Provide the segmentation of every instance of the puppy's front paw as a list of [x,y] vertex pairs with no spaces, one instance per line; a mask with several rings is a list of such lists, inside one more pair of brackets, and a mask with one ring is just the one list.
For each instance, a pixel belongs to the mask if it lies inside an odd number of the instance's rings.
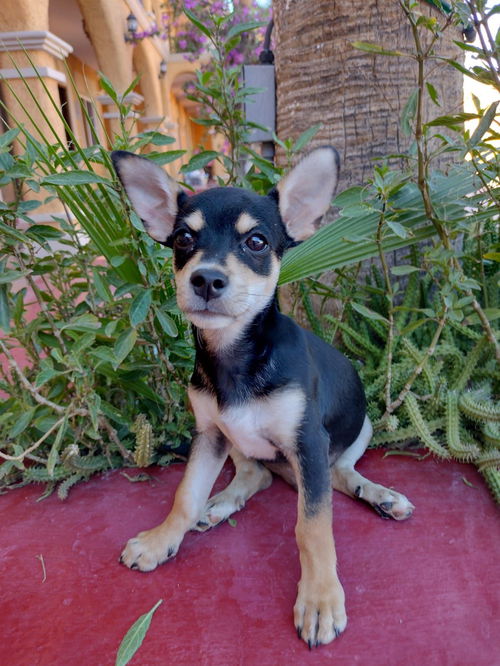
[[294,609],[294,620],[298,636],[308,644],[309,648],[323,644],[328,644],[341,634],[346,627],[347,619],[345,608],[345,598],[343,589],[338,579],[331,579],[327,582],[313,584],[300,580],[298,594]]
[[241,497],[234,497],[224,491],[211,498],[208,502],[202,515],[194,528],[196,531],[206,531],[225,521],[234,513],[242,509],[245,504],[245,500]]
[[137,569],[141,571],[146,572],[154,570],[158,565],[175,556],[180,545],[181,539],[176,539],[160,528],[153,529],[139,533],[136,537],[129,540],[120,557],[120,562],[132,569]]

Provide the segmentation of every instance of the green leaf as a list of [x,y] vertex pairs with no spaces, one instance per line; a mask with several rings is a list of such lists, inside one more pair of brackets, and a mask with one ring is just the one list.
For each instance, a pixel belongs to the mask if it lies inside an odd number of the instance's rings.
[[190,11],[184,8],[184,13],[195,26],[206,36],[212,41],[212,36],[210,30]]
[[7,285],[3,284],[4,285],[0,285],[0,328],[6,332],[10,332],[10,310],[8,297],[7,292]]
[[397,222],[387,220],[386,223],[388,227],[392,230],[394,234],[403,239],[407,239],[413,234],[401,224]]
[[62,330],[66,329],[80,331],[91,331],[99,329],[101,326],[99,319],[93,314],[88,313],[86,314],[82,314],[66,324],[63,324],[60,328]]
[[430,321],[432,321],[432,319],[428,318],[424,318],[422,319],[418,319],[412,322],[402,329],[399,333],[403,336],[409,335],[408,334],[415,330],[422,325]]
[[99,429],[99,416],[101,404],[101,397],[97,393],[93,393],[91,397],[87,401],[89,412],[91,418],[92,424],[97,433]]
[[355,186],[345,190],[335,197],[333,201],[333,206],[343,207],[348,206],[354,204],[361,204],[363,197],[364,188],[360,186]]
[[469,141],[471,146],[476,146],[490,127],[495,118],[497,109],[499,102],[497,101],[491,104],[486,111],[483,116],[478,126],[473,133]]
[[178,333],[178,330],[174,320],[166,313],[160,310],[156,310],[155,312],[157,319],[165,333],[171,337],[177,337]]
[[249,21],[249,22],[233,25],[230,29],[227,34],[226,39],[229,40],[236,36],[240,35],[241,33],[249,31],[266,25],[266,23],[261,21]]
[[38,388],[55,377],[60,375],[62,372],[51,367],[46,367],[38,373],[35,382],[35,387]]
[[388,50],[378,45],[371,43],[360,41],[355,41],[351,43],[355,48],[366,52],[378,54],[382,55],[395,56],[408,56],[410,55],[399,51]]
[[115,666],[126,666],[140,647],[151,624],[152,616],[163,600],[160,599],[149,612],[139,617],[137,621],[133,624],[127,632],[120,645],[116,657]]
[[110,80],[101,72],[99,72],[99,82],[104,91],[109,95],[114,102],[118,105],[119,101],[118,99],[118,95],[113,86]]
[[202,151],[192,157],[188,163],[182,166],[183,167],[179,170],[183,173],[185,173],[204,168],[206,165],[217,157],[218,157],[219,153],[215,151]]
[[48,224],[35,224],[28,228],[25,233],[31,238],[41,243],[47,240],[56,240],[60,239],[65,236],[61,231]]
[[109,180],[90,171],[80,170],[73,171],[68,171],[50,175],[41,180],[41,185],[58,185],[62,186],[67,185],[79,185],[97,183],[110,184]]
[[30,274],[31,270],[21,270],[23,271],[15,270],[7,270],[7,271],[0,273],[0,284],[9,284],[15,280]]
[[181,157],[188,151],[185,150],[176,150],[172,151],[167,151],[159,153],[149,153],[144,156],[150,159],[160,166],[165,165],[172,162]]
[[407,265],[401,265],[399,266],[393,266],[391,269],[391,273],[398,276],[411,274],[412,273],[417,272],[420,270],[418,267]]
[[68,417],[66,413],[64,420],[59,428],[55,439],[50,451],[47,462],[47,472],[52,479],[54,475],[54,470],[59,458],[59,450],[68,426]]
[[31,239],[20,231],[0,221],[0,231],[7,236],[15,240],[22,242],[26,242],[30,243]]
[[147,316],[151,304],[152,298],[151,289],[144,289],[137,294],[133,300],[130,307],[129,314],[130,324],[134,327],[143,322]]
[[113,351],[108,347],[104,346],[100,346],[90,351],[91,356],[96,358],[105,363],[108,363],[114,366],[118,366],[116,357]]
[[19,418],[10,431],[9,438],[14,439],[23,432],[30,425],[36,410],[36,406],[27,410],[21,414]]
[[351,305],[353,308],[355,310],[363,316],[373,320],[378,320],[388,324],[388,320],[385,317],[374,311],[361,304],[356,303],[352,301]]
[[419,90],[417,87],[412,92],[407,101],[403,109],[401,116],[401,128],[403,132],[406,136],[410,136],[412,132],[412,126],[411,124],[414,118],[417,106]]
[[0,135],[0,151],[8,149],[10,145],[16,138],[20,131],[17,127],[6,132]]
[[[95,333],[91,332],[87,332],[80,336],[74,344],[71,349],[72,354],[76,356],[82,351],[90,346],[94,343],[95,339]],[[60,353],[60,349],[55,349],[53,352]]]
[[121,255],[116,255],[110,259],[110,264],[115,268],[117,268],[124,264],[126,260],[126,257]]
[[100,274],[96,267],[92,267],[93,283],[97,293],[104,302],[111,303],[113,300],[112,294],[108,285],[106,281]]
[[478,113],[467,113],[459,113],[452,115],[446,115],[438,117],[427,123],[427,127],[443,126],[451,128],[455,128],[456,126],[465,122],[469,120],[474,120],[479,118]]
[[154,131],[145,132],[138,136],[148,138],[150,144],[160,146],[169,145],[176,142],[174,137],[152,130]]
[[117,340],[114,347],[115,361],[114,365],[115,369],[119,366],[132,350],[137,340],[138,335],[136,329],[132,328],[129,328],[120,335]]
[[295,153],[300,152],[311,140],[318,132],[323,126],[321,123],[312,126],[303,132],[298,138],[294,144],[292,148],[292,152]]
[[436,89],[430,82],[426,82],[426,85],[428,93],[432,101],[438,106],[440,107],[438,94]]

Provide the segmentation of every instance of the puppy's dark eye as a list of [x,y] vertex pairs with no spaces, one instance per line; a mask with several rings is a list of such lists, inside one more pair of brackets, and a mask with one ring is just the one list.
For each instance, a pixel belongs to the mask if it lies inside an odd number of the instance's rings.
[[260,252],[267,248],[268,244],[266,239],[263,235],[259,234],[254,234],[247,238],[245,242],[247,247],[254,252]]
[[191,248],[194,243],[194,238],[192,234],[186,230],[178,232],[174,239],[174,246],[179,249],[185,250]]

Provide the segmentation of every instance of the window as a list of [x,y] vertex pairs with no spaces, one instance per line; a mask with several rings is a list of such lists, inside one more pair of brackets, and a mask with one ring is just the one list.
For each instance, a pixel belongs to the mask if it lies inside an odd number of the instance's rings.
[[92,101],[82,98],[84,116],[83,120],[84,122],[85,138],[87,147],[100,143],[98,131],[98,122],[97,111]]
[[66,87],[59,85],[58,86],[59,95],[61,107],[61,112],[65,122],[65,136],[68,149],[73,150],[74,146],[71,136],[73,130],[72,125],[71,118],[69,110],[69,104]]

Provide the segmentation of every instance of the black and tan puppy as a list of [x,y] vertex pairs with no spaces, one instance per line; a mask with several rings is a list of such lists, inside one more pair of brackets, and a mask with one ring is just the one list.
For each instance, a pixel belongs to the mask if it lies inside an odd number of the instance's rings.
[[[293,615],[299,636],[311,646],[330,642],[346,628],[346,616],[343,590],[336,572],[336,556],[332,531],[332,488],[366,501],[382,515],[400,520],[409,517],[414,506],[402,495],[366,480],[353,467],[365,450],[372,434],[361,383],[350,362],[340,353],[278,311],[276,288],[282,255],[290,247],[312,235],[330,203],[337,184],[338,156],[334,148],[322,147],[310,153],[265,197],[237,188],[215,188],[189,198],[163,170],[146,159],[119,150],[112,155],[115,168],[133,206],[153,239],[173,248],[178,305],[194,326],[196,350],[195,367],[188,393],[195,415],[197,433],[183,480],[177,490],[172,510],[162,524],[131,539],[122,553],[122,562],[131,568],[150,571],[176,554],[187,530],[210,528],[240,509],[252,495],[271,484],[273,470],[298,489],[297,541],[302,571]],[[229,453],[237,469],[233,480],[225,490],[209,499],[210,491]]]

